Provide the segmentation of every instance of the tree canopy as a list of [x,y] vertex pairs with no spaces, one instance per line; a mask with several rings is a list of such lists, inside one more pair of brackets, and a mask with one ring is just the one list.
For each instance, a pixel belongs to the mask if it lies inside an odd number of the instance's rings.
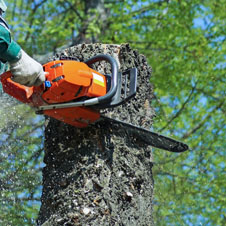
[[[8,9],[5,16],[10,25],[14,39],[31,55],[42,55],[50,52],[55,53],[59,47],[73,45],[81,42],[128,43],[146,56],[153,70],[153,74],[150,82],[154,85],[155,95],[155,100],[152,104],[156,111],[156,116],[153,130],[186,142],[191,147],[188,152],[181,154],[173,154],[154,149],[155,196],[155,217],[156,225],[224,225],[226,217],[226,204],[224,180],[225,175],[226,143],[226,118],[225,87],[226,77],[225,50],[226,0],[213,1],[207,0],[134,0],[126,1],[96,0],[92,1],[72,0],[62,0],[56,1],[38,0],[32,1],[24,0],[16,1],[7,1]],[[32,225],[37,214],[41,189],[41,174],[43,142],[42,124],[44,120],[36,117],[30,110],[22,105],[10,106],[0,108],[0,138],[1,174],[0,183],[1,193],[0,198],[4,208],[0,208],[0,224],[4,223],[10,225]]]

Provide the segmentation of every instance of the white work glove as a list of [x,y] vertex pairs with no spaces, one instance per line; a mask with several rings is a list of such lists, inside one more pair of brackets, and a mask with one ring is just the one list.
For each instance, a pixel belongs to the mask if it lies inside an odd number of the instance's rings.
[[13,76],[12,75],[12,80],[23,85],[31,87],[32,86],[38,86],[45,82],[45,76],[42,65],[33,59],[27,54],[22,49],[21,51],[21,57],[18,61],[11,63],[9,61],[10,66],[10,70]]

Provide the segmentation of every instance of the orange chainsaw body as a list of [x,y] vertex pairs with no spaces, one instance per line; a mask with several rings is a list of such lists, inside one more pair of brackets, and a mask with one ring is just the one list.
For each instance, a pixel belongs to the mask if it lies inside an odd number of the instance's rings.
[[[46,82],[38,87],[29,87],[21,85],[12,81],[10,72],[7,72],[1,75],[1,80],[4,92],[5,92],[22,102],[28,104],[33,107],[38,107],[42,105],[47,105],[72,102],[82,98],[87,99],[95,97],[104,96],[107,91],[107,82],[105,76],[94,70],[89,67],[84,63],[71,60],[58,60],[56,61],[52,61],[44,65],[43,66],[46,76]],[[86,107],[80,106],[82,107],[72,107],[57,109],[42,110],[44,114],[69,124],[80,128],[85,127],[99,119],[100,115],[99,111]]]

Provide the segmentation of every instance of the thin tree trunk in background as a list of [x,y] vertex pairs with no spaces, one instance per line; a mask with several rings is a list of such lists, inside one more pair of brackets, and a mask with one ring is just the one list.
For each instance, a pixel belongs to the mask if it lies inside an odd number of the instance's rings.
[[[128,226],[137,225],[153,225],[152,209],[153,207],[153,195],[152,158],[151,147],[145,145],[134,137],[130,137],[126,131],[118,129],[117,126],[101,122],[84,129],[76,128],[47,117],[45,125],[45,154],[44,161],[46,165],[43,170],[43,184],[42,203],[38,219],[38,225],[46,226],[65,225],[69,226],[78,225],[124,225]],[[151,69],[147,64],[145,57],[133,50],[127,45],[82,44],[77,46],[72,47],[62,52],[64,55],[76,57],[78,60],[83,61],[100,53],[112,55],[118,62],[122,71],[132,67],[137,67],[138,71],[138,89],[136,97],[129,102],[116,108],[104,111],[105,115],[147,128],[151,126],[154,113],[149,104],[152,98],[152,88],[149,80],[151,73]],[[109,67],[104,63],[100,63],[95,69],[105,74],[110,74]]]

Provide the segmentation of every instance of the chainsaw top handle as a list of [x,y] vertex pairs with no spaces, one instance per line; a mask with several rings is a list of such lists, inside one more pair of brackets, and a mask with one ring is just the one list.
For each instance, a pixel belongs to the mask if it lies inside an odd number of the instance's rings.
[[[111,55],[100,54],[98,55],[93,57],[85,61],[84,63],[88,65],[89,67],[93,64],[100,61],[108,61],[106,62],[110,63],[112,72],[111,81],[111,87],[109,91],[108,91],[106,95],[96,98],[93,99],[99,99],[97,100],[98,102],[96,103],[102,104],[110,101],[115,94],[116,94],[117,89],[117,85],[118,77],[117,79],[118,73],[118,65],[115,59],[110,56]],[[90,102],[92,100],[91,98]]]

